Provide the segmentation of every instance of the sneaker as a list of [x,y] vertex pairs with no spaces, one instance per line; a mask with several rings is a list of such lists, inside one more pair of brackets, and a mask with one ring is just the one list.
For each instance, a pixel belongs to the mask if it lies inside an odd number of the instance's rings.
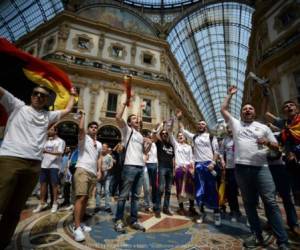
[[131,223],[131,228],[136,229],[134,230],[138,230],[144,232],[147,230],[140,224],[141,223],[136,222],[135,221],[132,225]]
[[73,210],[74,206],[72,204],[68,206],[61,209],[61,210],[65,211],[69,211]]
[[46,208],[47,208],[48,204],[46,203],[42,204],[40,203],[37,207],[37,208],[33,210],[33,213],[37,213],[40,212]]
[[250,224],[247,218],[246,222],[246,226],[250,228]]
[[294,234],[299,237],[300,235],[300,227],[298,226],[294,226],[291,230],[293,233]]
[[148,214],[152,213],[152,212],[151,208],[147,207],[145,209],[145,213],[149,213]]
[[80,226],[83,232],[88,233],[92,231],[92,228],[82,223],[81,224]]
[[259,246],[261,246],[265,247],[269,245],[271,243],[272,239],[272,235],[264,233],[259,237],[258,237],[254,234],[252,235],[244,241],[243,245],[247,248],[255,248]]
[[186,212],[184,208],[179,208],[177,211],[178,214],[182,216],[185,216]]
[[57,203],[53,203],[51,210],[51,213],[56,213],[58,209],[58,204]]
[[189,216],[194,217],[194,216],[198,216],[198,214],[195,208],[194,207],[190,207],[189,210]]
[[106,207],[104,211],[112,215],[113,214],[111,208],[109,206],[107,209]]
[[279,245],[278,248],[280,250],[290,250],[289,246],[287,244],[283,243]]
[[202,224],[204,220],[204,219],[206,216],[206,214],[205,213],[201,213],[197,219],[196,220],[197,225],[198,224]]
[[230,221],[233,223],[236,223],[237,221],[237,220],[236,216],[232,216]]
[[160,211],[155,211],[154,214],[156,218],[161,218],[161,214]]
[[121,220],[117,220],[119,221],[116,221],[114,228],[116,232],[121,233],[126,233],[126,230],[125,230],[123,222]]
[[75,241],[80,242],[84,241],[85,239],[85,235],[84,237],[83,231],[81,227],[78,227],[74,232],[73,234]]
[[214,216],[214,222],[215,226],[220,226],[221,224],[221,214],[219,213],[215,213]]
[[169,215],[169,216],[173,216],[173,214],[168,208],[164,208],[163,211],[163,213]]

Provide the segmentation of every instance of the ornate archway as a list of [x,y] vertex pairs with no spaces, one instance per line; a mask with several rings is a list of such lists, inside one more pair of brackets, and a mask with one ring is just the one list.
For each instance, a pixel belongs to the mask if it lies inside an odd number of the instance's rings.
[[117,127],[110,125],[105,125],[100,128],[97,135],[97,139],[102,143],[106,143],[112,148],[118,143],[120,142],[122,138],[121,133]]
[[65,140],[66,144],[66,146],[71,146],[69,147],[74,148],[77,146],[78,142],[78,138],[79,126],[75,122],[69,121],[63,121],[57,125],[58,136],[64,140]]

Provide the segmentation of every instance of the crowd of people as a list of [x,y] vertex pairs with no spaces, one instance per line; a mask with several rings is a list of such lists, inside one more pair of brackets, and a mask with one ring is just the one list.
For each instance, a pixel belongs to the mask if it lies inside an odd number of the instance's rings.
[[[289,100],[283,104],[284,119],[267,112],[266,119],[270,122],[268,126],[255,120],[255,108],[250,104],[245,104],[241,110],[241,121],[232,116],[229,110],[230,99],[237,93],[237,87],[231,86],[228,90],[228,95],[224,100],[221,111],[226,123],[226,135],[220,138],[210,132],[204,120],[197,122],[197,131],[193,133],[184,128],[182,121],[183,115],[180,110],[166,122],[158,123],[151,132],[143,135],[141,119],[136,114],[129,115],[126,121],[122,117],[130,100],[126,100],[119,109],[116,116],[116,122],[122,133],[122,141],[112,149],[108,144],[99,142],[96,137],[100,125],[92,120],[85,129],[85,111],[80,111],[79,124],[78,147],[72,151],[58,135],[55,123],[71,111],[76,93],[74,89],[66,109],[58,111],[45,111],[48,105],[50,90],[40,85],[32,90],[31,105],[27,105],[0,87],[0,101],[9,114],[9,118],[0,152],[0,168],[3,172],[0,178],[0,249],[5,248],[9,243],[16,227],[22,209],[37,183],[39,177],[40,202],[33,212],[38,213],[50,207],[53,214],[60,208],[73,211],[74,220],[73,227],[74,239],[79,242],[85,241],[85,234],[93,229],[84,223],[84,216],[89,203],[95,200],[95,212],[100,209],[102,193],[104,197],[104,210],[114,217],[114,230],[125,234],[127,225],[136,230],[145,231],[143,224],[138,221],[139,201],[143,190],[143,208],[145,213],[152,213],[157,218],[161,218],[161,213],[171,216],[175,213],[184,216],[188,216],[197,223],[203,223],[206,219],[206,209],[212,209],[214,214],[214,226],[222,226],[222,214],[226,209],[224,199],[229,205],[231,222],[240,221],[241,213],[238,197],[240,193],[252,235],[243,242],[247,249],[271,244],[273,234],[277,240],[279,249],[289,249],[287,231],[277,201],[277,194],[281,197],[285,211],[288,227],[295,234],[300,236],[300,230],[294,202],[299,203],[300,141],[300,116],[295,102]],[[272,233],[263,231],[257,210],[259,199],[263,202],[266,217]],[[174,183],[179,208],[175,212],[170,208],[171,190]],[[130,200],[130,221],[124,221],[126,200]],[[225,194],[220,194],[220,189],[223,184],[225,188]],[[59,192],[63,198],[63,203],[59,204]],[[115,210],[112,204],[112,197],[116,202]],[[178,122],[178,130],[174,127]],[[49,205],[46,200],[51,200]]]

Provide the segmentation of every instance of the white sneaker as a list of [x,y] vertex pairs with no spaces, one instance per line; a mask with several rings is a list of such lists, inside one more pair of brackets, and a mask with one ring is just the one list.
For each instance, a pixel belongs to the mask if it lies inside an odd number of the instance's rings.
[[45,209],[48,205],[47,203],[42,204],[40,203],[37,207],[37,208],[33,210],[33,213],[37,213],[40,212]]
[[86,226],[86,225],[82,223],[80,226],[81,226],[81,228],[83,231],[84,232],[88,233],[92,231],[92,228],[88,226]]
[[197,219],[196,220],[197,225],[198,224],[202,224],[206,215],[205,213],[201,213]]
[[58,204],[57,203],[53,203],[51,210],[51,213],[56,213],[58,209]]
[[73,210],[74,206],[72,204],[66,207],[63,207],[59,210],[64,211],[69,211]]
[[84,235],[81,227],[78,227],[74,232],[73,234],[75,241],[80,242],[85,240],[85,236]]
[[220,226],[221,224],[221,214],[219,213],[215,213],[214,216],[214,222],[215,226]]
[[231,217],[231,222],[236,223],[237,222],[237,218],[234,216]]

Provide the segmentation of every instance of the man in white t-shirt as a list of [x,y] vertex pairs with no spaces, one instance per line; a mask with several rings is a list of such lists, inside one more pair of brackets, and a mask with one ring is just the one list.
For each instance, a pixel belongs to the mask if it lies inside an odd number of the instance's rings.
[[53,213],[57,212],[58,206],[58,201],[57,203],[58,198],[59,176],[59,171],[61,167],[61,162],[63,152],[64,154],[65,145],[65,141],[58,137],[57,132],[57,128],[53,125],[48,132],[48,139],[44,146],[43,157],[41,166],[40,181],[40,203],[37,208],[32,212],[36,213],[41,211],[47,207],[46,197],[48,186],[49,183],[52,187],[53,203],[51,210],[52,214]]
[[[208,131],[206,121],[200,120],[197,125],[197,133],[195,134],[185,130],[182,123],[179,123],[181,131],[185,137],[193,141],[194,147],[195,175],[195,186],[196,200],[197,204],[200,208],[200,213],[199,218],[195,221],[202,224],[206,215],[204,208],[204,206],[214,210],[214,222],[216,226],[221,226],[221,217],[219,209],[218,198],[217,182],[216,161],[219,155],[218,154],[219,149],[218,146],[217,138],[211,135]],[[176,114],[179,121],[182,116],[181,110]]]
[[90,232],[91,228],[87,226],[82,223],[83,218],[87,205],[88,199],[92,194],[93,190],[95,187],[96,183],[101,177],[101,170],[99,167],[98,159],[99,161],[102,148],[102,144],[97,140],[98,123],[94,121],[89,123],[88,126],[87,132],[85,132],[84,125],[85,118],[84,120],[85,113],[81,112],[79,127],[78,145],[79,149],[78,159],[76,165],[76,170],[74,176],[74,186],[75,192],[74,221],[75,226],[74,231],[74,240],[80,242],[85,240],[84,232]]
[[149,138],[144,138],[140,132],[140,122],[139,118],[135,115],[130,115],[127,120],[127,124],[122,118],[127,102],[124,102],[121,109],[116,115],[116,121],[122,132],[123,138],[123,143],[125,146],[125,157],[124,166],[122,172],[122,181],[120,193],[118,200],[116,213],[115,220],[116,218],[115,229],[117,232],[124,233],[126,232],[122,221],[124,216],[125,202],[131,191],[131,215],[130,222],[132,228],[138,230],[145,231],[144,227],[138,222],[138,201],[141,193],[141,189],[143,182],[143,174],[145,162],[144,161],[144,154],[147,154],[150,150],[152,142]]
[[[37,182],[39,174],[43,148],[47,138],[47,131],[48,127],[70,112],[73,106],[74,100],[73,95],[70,99],[66,109],[54,111],[47,111],[45,108],[49,106],[51,90],[41,86],[36,86],[31,95],[31,104],[27,105],[4,89],[0,87],[0,102],[6,110],[9,116],[3,141],[0,150],[0,214],[2,214],[0,222],[0,249],[4,249],[9,243],[19,220],[20,213],[24,206],[27,199],[32,192]],[[72,94],[76,95],[76,90],[72,88]]]
[[236,179],[241,191],[245,209],[253,235],[244,241],[244,246],[248,248],[252,248],[260,246],[267,246],[270,242],[271,236],[264,233],[261,228],[260,222],[256,208],[258,195],[260,195],[265,207],[266,216],[271,227],[277,239],[277,243],[281,249],[288,249],[288,237],[284,227],[281,214],[275,198],[275,187],[272,176],[268,167],[267,156],[268,148],[278,150],[278,144],[271,130],[264,124],[254,121],[255,117],[255,110],[253,106],[249,104],[243,105],[241,113],[242,121],[238,120],[231,115],[229,111],[229,104],[232,97],[237,91],[236,86],[231,86],[228,91],[228,95],[223,102],[221,112],[226,121],[232,129],[235,148],[235,169]]

